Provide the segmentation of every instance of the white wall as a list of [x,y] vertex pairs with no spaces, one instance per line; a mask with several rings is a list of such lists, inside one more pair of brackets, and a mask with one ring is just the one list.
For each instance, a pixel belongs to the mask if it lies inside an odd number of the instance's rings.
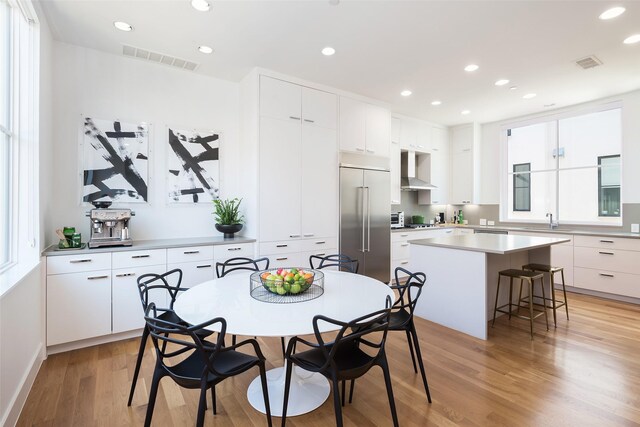
[[602,104],[618,101],[622,101],[622,203],[640,203],[640,186],[636,185],[640,180],[640,170],[637,166],[640,162],[640,119],[640,91],[624,94],[539,114],[514,118],[482,125],[481,148],[482,167],[481,172],[481,189],[480,204],[500,204],[500,184],[501,158],[497,155],[501,152],[500,143],[500,133],[502,125],[514,122],[543,117],[549,115],[574,111],[577,113],[582,110]]
[[[221,151],[221,197],[233,197],[239,194],[239,177],[244,168],[253,167],[244,161],[239,148],[239,84],[136,59],[101,52],[54,41],[54,110],[53,201],[51,227],[47,231],[48,243],[57,242],[52,229],[69,225],[74,226],[83,233],[83,241],[88,238],[89,224],[85,214],[91,205],[81,205],[81,162],[78,151],[82,115],[98,118],[138,122],[143,121],[151,124],[150,152],[150,202],[146,204],[119,204],[118,206],[131,208],[137,213],[131,222],[132,237],[138,240],[147,239],[220,235],[215,229],[212,215],[213,205],[172,205],[165,202],[166,187],[165,176],[166,162],[167,126],[178,126],[189,129],[212,129],[222,133]],[[256,219],[250,216],[246,220],[251,223]]]

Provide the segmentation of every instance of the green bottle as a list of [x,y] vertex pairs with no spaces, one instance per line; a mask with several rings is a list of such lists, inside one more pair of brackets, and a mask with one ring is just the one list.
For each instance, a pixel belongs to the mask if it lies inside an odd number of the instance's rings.
[[464,217],[462,209],[460,209],[459,212],[458,218],[459,224],[464,224]]

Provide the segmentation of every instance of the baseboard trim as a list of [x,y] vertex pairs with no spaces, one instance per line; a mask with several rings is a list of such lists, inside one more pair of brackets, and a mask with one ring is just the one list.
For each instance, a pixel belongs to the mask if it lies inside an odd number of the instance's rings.
[[15,426],[18,420],[20,415],[43,361],[43,344],[40,343],[33,356],[30,362],[30,366],[23,376],[19,388],[15,393],[11,400],[9,407],[5,414],[3,414],[1,425],[5,427]]
[[50,346],[47,347],[46,351],[47,355],[50,355],[78,349],[107,343],[117,341],[138,337],[142,336],[142,329],[129,331],[120,333],[101,336],[78,341]]

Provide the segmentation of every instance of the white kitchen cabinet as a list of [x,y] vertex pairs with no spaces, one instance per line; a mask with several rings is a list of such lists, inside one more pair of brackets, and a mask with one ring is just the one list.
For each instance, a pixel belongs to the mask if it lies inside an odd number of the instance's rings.
[[400,144],[401,121],[401,119],[397,117],[391,117],[390,130],[390,140],[392,144]]
[[416,121],[407,119],[402,117],[400,127],[400,145],[402,149],[411,151],[415,151],[416,149],[418,138],[418,125]]
[[231,258],[242,257],[248,258],[252,258],[255,256],[254,243],[235,243],[237,244],[220,245],[214,246],[214,257],[213,255],[214,262],[223,262]]
[[167,268],[170,271],[178,267],[183,273],[182,288],[189,288],[209,280],[213,280],[215,277],[215,264],[213,260],[208,260],[204,261],[188,262],[182,263],[168,264]]
[[446,128],[431,126],[431,133],[432,142],[431,147],[431,179],[430,183],[438,187],[430,191],[430,204],[449,204],[449,198],[450,164],[449,149],[448,132]]
[[[166,269],[165,264],[160,266],[131,267],[113,270],[112,287],[112,333],[118,333],[138,329],[144,327],[144,316],[137,281],[140,276],[151,273],[156,274],[160,274],[164,273]],[[167,308],[169,305],[167,292],[159,289],[154,289],[149,292],[149,303],[154,302],[158,308]]]
[[[111,270],[98,270],[85,272],[49,275],[47,279],[47,342],[48,346],[111,334]],[[62,257],[57,261],[61,261]]]
[[450,204],[461,204],[478,203],[479,184],[479,180],[477,176],[479,173],[478,154],[477,152],[479,144],[479,128],[477,124],[470,124],[453,127],[451,130],[451,183]]
[[301,237],[301,206],[299,200],[301,192],[301,123],[263,117],[260,120],[260,135],[259,180],[260,184],[259,199],[260,213],[259,217],[260,225],[260,240],[269,241],[292,239]]
[[[509,231],[508,235],[519,235],[535,237],[544,237],[570,239],[569,241],[561,244],[552,245],[550,249],[550,259],[551,265],[564,268],[565,286],[573,286],[574,282],[574,240],[573,235],[553,233],[546,233],[519,231]],[[556,285],[561,284],[561,274],[556,274],[554,278]]]
[[392,205],[397,205],[401,204],[401,147],[397,144],[391,144],[390,151],[390,188],[391,192],[390,196]]
[[299,122],[302,118],[301,113],[301,107],[302,87],[291,83],[265,76],[261,76],[260,81],[260,116],[286,120],[291,120]]
[[302,115],[303,123],[312,124],[318,126],[335,130],[337,127],[337,97],[333,94],[313,89],[302,87]]
[[335,129],[321,127],[305,122],[302,127],[302,148],[301,175],[292,179],[301,179],[301,192],[298,202],[301,206],[301,230],[302,238],[323,237],[337,236],[338,226],[338,175],[338,159],[337,138]]
[[390,131],[390,114],[387,109],[349,98],[344,97],[340,97],[340,120],[339,124],[340,132],[340,150],[345,151],[363,153],[385,157],[389,157]]

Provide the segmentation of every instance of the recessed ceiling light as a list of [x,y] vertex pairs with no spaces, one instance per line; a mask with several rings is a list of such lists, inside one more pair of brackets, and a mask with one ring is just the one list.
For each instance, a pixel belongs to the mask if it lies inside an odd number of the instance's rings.
[[505,85],[509,83],[509,80],[507,79],[500,79],[495,82],[496,87],[497,86],[501,86]]
[[461,111],[462,116],[463,115],[467,115],[470,114],[470,110],[465,110]]
[[625,12],[626,9],[623,7],[613,7],[603,12],[599,17],[602,20],[608,20],[616,17],[621,15],[621,14]]
[[438,100],[435,100],[431,102],[431,105],[436,106],[438,106],[442,104],[442,102]]
[[203,46],[199,46],[198,49],[201,53],[207,54],[211,54],[213,52],[213,48],[210,47],[205,45],[201,45]]
[[533,93],[528,93],[523,96],[523,99],[531,99],[537,96],[537,94]]
[[405,97],[407,97],[411,95],[412,93],[412,91],[408,90],[403,90],[400,94]]
[[321,50],[322,54],[326,56],[330,56],[335,54],[335,49],[331,47],[326,47]]
[[639,42],[640,42],[640,34],[636,34],[626,38],[623,42],[625,44],[633,44]]
[[204,12],[209,11],[210,9],[210,4],[205,0],[191,0],[191,4],[193,8],[199,11]]
[[463,69],[468,72],[471,72],[475,71],[479,69],[479,66],[475,64],[469,64]]
[[120,21],[116,21],[113,23],[115,27],[116,28],[122,31],[128,32],[133,30],[133,27],[129,24],[125,22]]

